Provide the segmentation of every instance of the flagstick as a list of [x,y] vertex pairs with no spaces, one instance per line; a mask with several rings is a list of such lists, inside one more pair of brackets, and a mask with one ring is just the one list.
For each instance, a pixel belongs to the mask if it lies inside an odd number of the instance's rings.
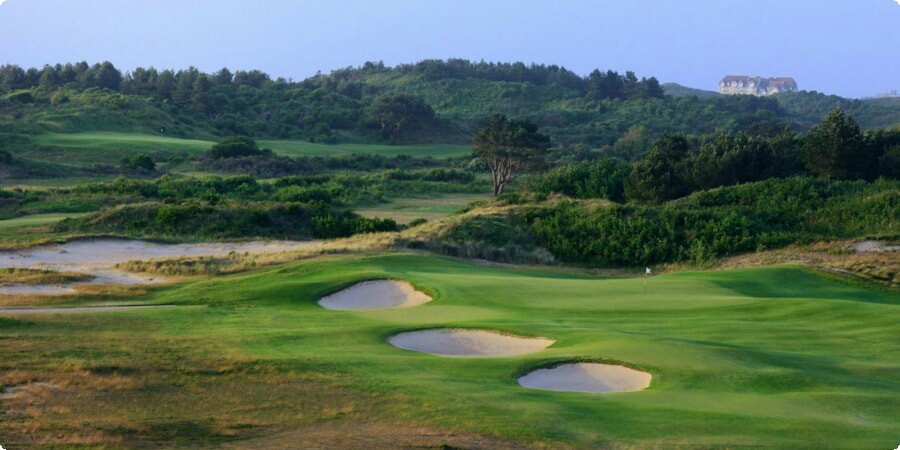
[[647,275],[645,272],[644,283],[644,294],[646,294],[647,288]]

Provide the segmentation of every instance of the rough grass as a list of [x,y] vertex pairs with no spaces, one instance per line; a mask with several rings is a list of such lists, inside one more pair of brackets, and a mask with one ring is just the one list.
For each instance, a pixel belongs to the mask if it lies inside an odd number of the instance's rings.
[[82,281],[89,281],[95,277],[87,274],[72,272],[62,272],[51,270],[20,268],[0,268],[0,285],[9,284],[61,284]]
[[372,218],[376,217],[393,219],[401,224],[407,224],[414,220],[423,218],[429,221],[440,219],[464,210],[466,206],[475,201],[490,199],[490,193],[480,194],[454,194],[438,195],[428,198],[395,198],[386,203],[353,208],[354,212],[364,217]]
[[[491,448],[516,446],[602,448],[891,448],[896,445],[900,407],[899,300],[896,294],[837,283],[795,266],[668,274],[644,280],[599,278],[583,274],[480,266],[438,257],[397,254],[377,256],[333,256],[163,288],[131,301],[185,304],[184,308],[15,318],[29,325],[0,323],[0,384],[48,383],[0,403],[0,435],[8,447],[98,446],[117,447],[158,446],[207,447],[227,445],[273,448],[330,446],[368,448],[401,446]],[[384,343],[386,337],[403,330],[445,326],[483,328],[556,339],[557,343],[541,353],[511,358],[447,358],[400,350]],[[653,385],[643,392],[601,395],[526,390],[515,385],[516,374],[554,362],[585,358],[620,362],[653,373]],[[355,313],[322,310],[316,303],[320,296],[357,280],[381,277],[406,279],[435,296],[434,302],[416,308]]]

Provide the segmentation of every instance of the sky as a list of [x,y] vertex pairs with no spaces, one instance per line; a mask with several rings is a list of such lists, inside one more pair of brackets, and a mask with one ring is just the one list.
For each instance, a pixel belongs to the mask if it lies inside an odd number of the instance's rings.
[[554,0],[243,0],[0,0],[0,63],[28,67],[85,60],[91,63],[108,60],[124,71],[140,66],[179,69],[194,66],[208,73],[227,66],[233,70],[260,69],[274,76],[300,80],[317,73],[379,60],[390,66],[428,59],[463,58],[473,60],[557,64],[584,76],[594,69],[632,70],[639,76],[655,76],[660,80],[713,91],[724,75],[792,76],[802,89],[850,97],[864,97],[900,89],[900,0]]

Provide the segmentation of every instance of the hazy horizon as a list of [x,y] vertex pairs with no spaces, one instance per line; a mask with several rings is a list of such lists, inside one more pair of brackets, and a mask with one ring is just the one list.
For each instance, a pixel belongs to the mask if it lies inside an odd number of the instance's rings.
[[139,66],[180,69],[194,66],[208,73],[225,66],[233,70],[260,69],[274,76],[300,80],[316,74],[375,60],[392,66],[428,59],[464,58],[472,60],[557,64],[584,76],[595,68],[625,71],[712,91],[724,75],[787,76],[795,78],[801,88],[849,97],[867,97],[900,88],[900,6],[893,0],[776,1],[760,0],[749,10],[732,3],[699,1],[663,2],[640,0],[625,2],[563,1],[550,8],[539,2],[501,0],[485,5],[477,1],[431,2],[396,0],[373,3],[353,1],[305,1],[301,3],[279,0],[256,2],[196,0],[189,3],[172,0],[127,4],[113,0],[8,0],[0,3],[0,63],[32,67],[85,60],[91,63],[109,60],[124,72]]

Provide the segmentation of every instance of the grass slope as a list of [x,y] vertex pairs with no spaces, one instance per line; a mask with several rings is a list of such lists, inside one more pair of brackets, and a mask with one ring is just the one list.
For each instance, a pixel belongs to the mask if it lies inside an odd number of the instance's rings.
[[[0,323],[0,384],[42,379],[57,384],[4,402],[0,433],[11,447],[27,444],[117,445],[162,444],[197,447],[238,439],[241,446],[316,445],[371,447],[414,443],[421,446],[508,447],[513,441],[538,446],[681,447],[890,448],[896,444],[900,411],[900,332],[897,294],[842,285],[793,266],[713,272],[680,273],[651,278],[646,287],[642,279],[602,279],[576,274],[479,266],[437,257],[398,254],[381,256],[329,258],[164,288],[140,300],[144,303],[200,304],[209,306],[113,313],[22,317]],[[464,359],[439,357],[395,349],[383,341],[398,331],[440,326],[483,327],[558,340],[546,351],[521,357]],[[652,388],[638,393],[591,395],[524,390],[515,384],[517,374],[550,362],[582,358],[621,362],[653,373]],[[417,308],[355,313],[322,310],[315,301],[323,295],[358,280],[378,277],[406,278],[435,296],[435,301]],[[40,408],[26,406],[34,398],[40,399]]]
[[[84,132],[82,133],[46,133],[32,136],[31,140],[38,147],[24,149],[19,152],[20,156],[63,163],[77,161],[88,163],[106,163],[115,164],[125,155],[134,153],[181,152],[197,155],[209,149],[214,143],[213,141],[190,139],[134,133],[108,132]],[[366,144],[319,144],[296,140],[258,140],[260,148],[268,148],[281,155],[290,156],[338,156],[356,153],[381,155],[386,157],[400,155],[441,158],[464,156],[471,152],[470,147],[466,145],[444,144],[398,145]]]

